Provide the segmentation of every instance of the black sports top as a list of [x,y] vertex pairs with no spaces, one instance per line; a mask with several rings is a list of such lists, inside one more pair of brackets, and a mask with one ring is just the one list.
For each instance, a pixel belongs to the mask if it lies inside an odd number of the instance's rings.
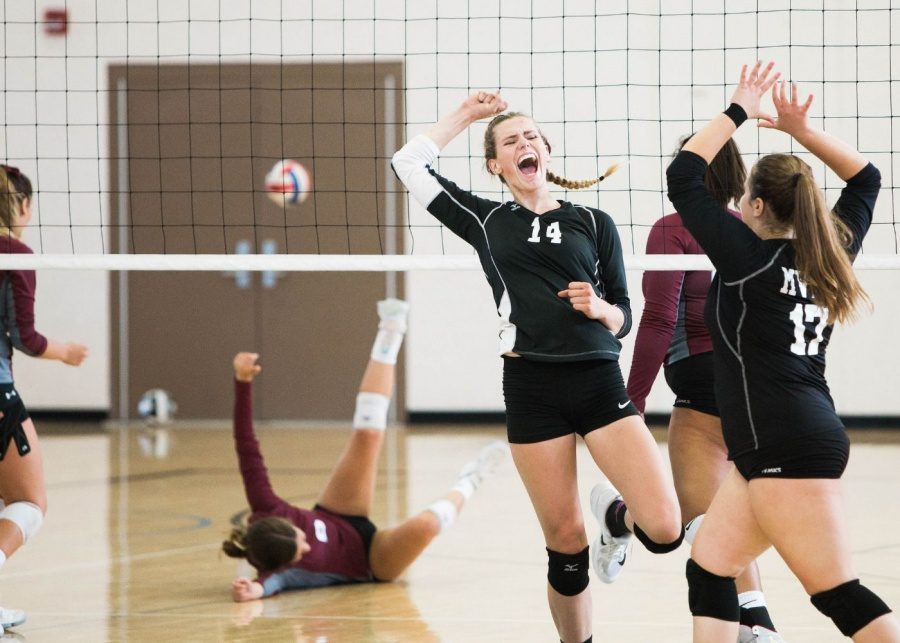
[[[501,321],[499,354],[512,352],[527,358],[544,361],[580,361],[594,359],[618,360],[621,345],[618,339],[631,329],[631,313],[620,240],[612,219],[602,211],[564,202],[556,209],[539,215],[514,202],[500,203],[476,196],[436,173],[431,167],[440,152],[432,140],[421,134],[413,139],[393,156],[392,166],[398,177],[421,204],[450,230],[474,247],[492,291]],[[616,336],[602,324],[575,310],[568,299],[557,296],[572,281],[592,283],[596,294],[623,311],[625,322]]]
[[[729,456],[733,458],[766,445],[844,429],[835,409],[825,377],[825,354],[832,331],[826,310],[818,307],[796,267],[793,243],[790,239],[761,239],[748,226],[721,207],[703,185],[707,164],[700,156],[688,151],[681,151],[667,170],[669,198],[681,215],[683,223],[700,244],[716,268],[705,310],[705,319],[713,340],[716,394]],[[881,182],[879,170],[870,164],[849,180],[835,206],[835,212],[850,229],[853,241],[847,252],[854,258],[870,225]]]

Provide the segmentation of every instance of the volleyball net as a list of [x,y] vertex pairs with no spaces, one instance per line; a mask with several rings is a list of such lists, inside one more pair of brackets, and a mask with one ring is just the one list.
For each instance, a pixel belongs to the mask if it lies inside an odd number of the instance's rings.
[[[615,160],[628,162],[597,188],[580,191],[553,190],[556,197],[608,211],[618,225],[629,268],[707,268],[705,257],[645,256],[646,238],[654,221],[673,210],[665,195],[665,169],[679,140],[725,107],[742,63],[772,59],[785,76],[816,97],[811,113],[816,123],[859,148],[882,172],[884,186],[858,267],[898,268],[898,202],[892,175],[900,139],[894,136],[893,94],[900,43],[900,9],[885,1],[673,1],[421,2],[221,2],[197,0],[148,3],[67,2],[63,14],[25,3],[3,3],[1,157],[30,177],[35,185],[34,219],[23,240],[37,252],[34,256],[0,256],[0,267],[126,270],[360,270],[479,269],[471,250],[412,201],[389,169],[392,152],[478,89],[499,90],[514,110],[530,113],[553,145],[553,172],[574,179],[596,177]],[[444,176],[487,197],[505,201],[511,195],[483,170],[482,122],[445,147],[437,168]],[[843,183],[784,134],[745,126],[735,136],[749,166],[761,153],[793,151],[809,161],[832,204]],[[266,175],[280,159],[295,159],[308,170],[313,185],[303,203],[282,208],[266,196]]]

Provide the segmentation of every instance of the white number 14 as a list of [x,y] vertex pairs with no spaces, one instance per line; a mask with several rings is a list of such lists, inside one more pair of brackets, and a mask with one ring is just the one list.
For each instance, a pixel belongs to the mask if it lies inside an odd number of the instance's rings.
[[[561,236],[560,225],[558,221],[556,221],[549,224],[546,231],[546,237],[550,239],[552,244],[561,244]],[[532,234],[528,239],[529,242],[536,243],[540,242],[540,222],[538,218],[534,218],[532,222]]]
[[[823,331],[827,323],[828,310],[812,304],[796,304],[789,316],[794,323],[794,341],[791,345],[790,349],[793,354],[800,355],[819,355],[819,345],[823,338]],[[814,322],[818,320],[814,328],[815,337],[807,344],[805,338],[807,328],[806,323]]]

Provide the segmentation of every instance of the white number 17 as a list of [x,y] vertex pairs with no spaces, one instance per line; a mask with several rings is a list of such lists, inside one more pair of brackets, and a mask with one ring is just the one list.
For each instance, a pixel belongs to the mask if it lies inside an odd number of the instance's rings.
[[[823,338],[823,332],[827,323],[828,315],[828,310],[812,304],[796,304],[789,316],[794,323],[794,341],[791,345],[790,349],[793,354],[800,355],[819,355],[819,345]],[[816,322],[814,329],[814,336],[807,345],[805,337],[808,323]]]

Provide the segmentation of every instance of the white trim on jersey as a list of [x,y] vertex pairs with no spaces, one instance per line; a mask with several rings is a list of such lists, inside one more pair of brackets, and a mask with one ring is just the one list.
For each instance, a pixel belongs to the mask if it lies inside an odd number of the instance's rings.
[[495,271],[503,286],[498,313],[501,316],[499,354],[502,355],[513,350],[516,338],[516,326],[510,322],[511,305],[506,284],[494,260],[485,226],[487,221],[493,213],[502,208],[504,204],[499,204],[486,215],[483,223],[476,214],[457,200],[428,170],[440,153],[438,146],[426,135],[417,135],[392,156],[392,167],[408,190],[426,209],[436,197],[442,192],[463,211],[472,216],[481,229],[484,236],[487,252]]
[[[493,213],[502,208],[504,204],[499,204],[486,215],[484,224],[477,215],[457,200],[446,190],[429,174],[429,175],[453,203],[473,217],[481,229],[484,237],[488,255],[498,277],[503,285],[503,291],[497,313],[501,316],[499,355],[512,351],[516,337],[516,326],[510,322],[511,304],[508,294],[509,290],[494,259],[485,225],[487,221]],[[506,348],[510,336],[511,336],[513,344]]]
[[597,223],[592,211],[586,206],[578,204],[573,204],[575,208],[583,210],[587,213],[589,221],[590,221],[594,230],[595,236],[595,242],[599,233],[597,227]]
[[755,277],[770,268],[787,245],[786,241],[775,253],[769,262],[764,266],[750,274],[738,280],[730,282],[722,282],[727,286],[741,285],[745,282]]
[[[785,243],[776,251],[771,259],[766,265],[740,280],[729,282],[720,281],[716,298],[716,318],[720,333],[725,343],[735,356],[740,366],[741,370],[747,415],[754,443],[754,450],[759,448],[758,436],[756,431],[750,402],[749,385],[746,370],[746,366],[741,353],[741,331],[748,307],[744,295],[744,286],[746,282],[772,267],[787,244]],[[738,292],[742,307],[741,314],[736,329],[736,346],[732,346],[722,326],[721,319],[719,314],[721,302],[721,289],[723,284],[727,286],[738,286]]]
[[[486,216],[483,223],[482,222],[482,227],[485,228],[489,219],[494,213],[500,209],[505,205],[510,205],[516,202],[506,202],[499,205],[490,211]],[[471,213],[471,211],[467,210],[468,211]]]
[[413,138],[397,152],[392,156],[392,166],[398,177],[410,193],[423,207],[427,207],[443,189],[439,182],[426,170],[422,171],[426,167],[431,166],[438,157],[440,150],[434,141],[428,137],[420,134]]
[[717,285],[716,302],[716,319],[720,334],[725,344],[734,355],[739,362],[743,362],[741,356],[735,348],[730,342],[721,321],[720,313],[721,307],[722,282],[721,279]]
[[[587,218],[591,224],[594,232],[594,238],[595,246],[598,242],[598,237],[599,233],[596,220],[591,210],[585,206],[578,204],[573,204],[576,209],[584,210],[587,214]],[[594,273],[593,272],[594,281],[593,285],[600,291],[599,262],[600,260],[599,255],[595,262]],[[606,293],[601,292],[599,296],[603,297]]]
[[498,354],[501,355],[514,351],[517,334],[517,328],[514,324],[510,322],[511,304],[508,294],[508,292],[505,288],[498,309],[501,318],[500,322],[499,343]]
[[758,449],[759,446],[758,439],[750,403],[749,385],[746,370],[746,366],[741,353],[741,341],[742,337],[741,332],[748,308],[744,296],[744,287],[746,280],[742,280],[738,287],[739,296],[742,306],[742,311],[736,329],[736,345],[743,383],[743,387],[748,420],[754,442],[754,449]]

